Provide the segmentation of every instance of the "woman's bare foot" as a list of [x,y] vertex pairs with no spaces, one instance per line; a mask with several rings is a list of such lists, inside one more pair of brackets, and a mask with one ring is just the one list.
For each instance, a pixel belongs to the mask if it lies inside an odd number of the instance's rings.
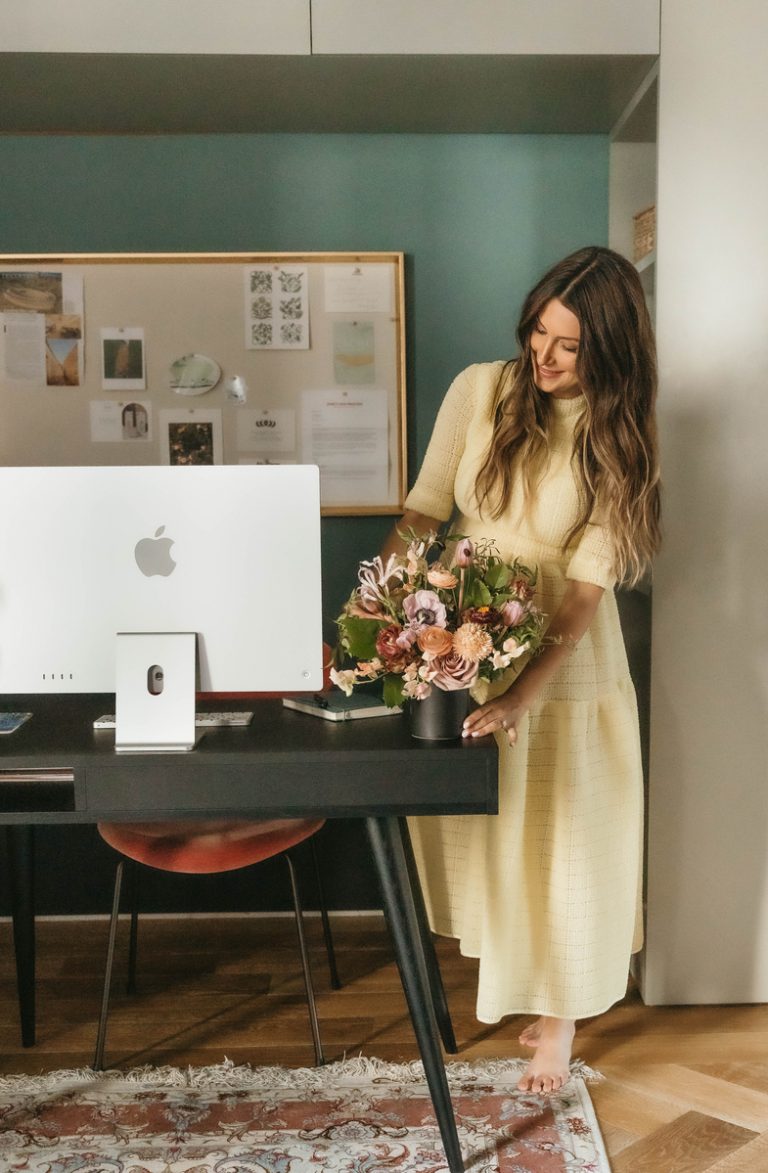
[[541,1034],[541,1029],[542,1019],[539,1018],[524,1028],[519,1036],[519,1042],[527,1047],[534,1048],[538,1046]]
[[573,1020],[560,1019],[544,1016],[533,1026],[539,1028],[538,1041],[535,1054],[524,1074],[518,1082],[517,1086],[519,1090],[536,1094],[552,1093],[558,1091],[568,1079],[573,1038],[575,1033],[575,1024]]

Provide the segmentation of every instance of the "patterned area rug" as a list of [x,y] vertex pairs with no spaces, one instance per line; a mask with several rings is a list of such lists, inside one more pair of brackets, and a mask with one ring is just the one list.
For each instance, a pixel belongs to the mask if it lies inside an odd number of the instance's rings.
[[[250,1068],[231,1064],[186,1070],[142,1068],[129,1072],[58,1072],[42,1076],[0,1078],[0,1168],[9,1173],[386,1173],[443,1173],[447,1168],[421,1064],[396,1065],[359,1058],[316,1069]],[[467,1173],[611,1173],[585,1084],[595,1074],[577,1063],[564,1090],[548,1098],[515,1091],[523,1061],[496,1061],[482,1064],[448,1063],[447,1069]]]

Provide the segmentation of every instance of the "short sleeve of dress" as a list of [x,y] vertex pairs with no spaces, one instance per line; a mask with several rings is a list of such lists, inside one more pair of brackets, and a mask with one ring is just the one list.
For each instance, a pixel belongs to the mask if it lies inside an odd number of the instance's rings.
[[595,509],[580,538],[578,544],[565,572],[568,579],[590,583],[611,590],[616,584],[616,575],[614,569],[614,546],[608,529]]
[[469,367],[458,375],[451,385],[440,408],[421,468],[415,484],[405,499],[405,508],[447,522],[454,510],[454,484],[457,469],[464,450],[467,432],[475,407],[475,367]]

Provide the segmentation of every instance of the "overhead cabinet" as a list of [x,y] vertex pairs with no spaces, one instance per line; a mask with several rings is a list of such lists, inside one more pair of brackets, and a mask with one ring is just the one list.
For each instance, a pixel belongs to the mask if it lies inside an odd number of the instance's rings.
[[0,44],[3,53],[109,54],[292,55],[310,54],[310,0],[219,0],[213,5],[206,0],[134,0],[127,6],[106,0],[68,0],[64,19],[60,0],[0,0]]
[[313,54],[417,54],[520,55],[525,54],[582,55],[656,55],[659,51],[660,0],[542,0],[417,0],[311,0]]

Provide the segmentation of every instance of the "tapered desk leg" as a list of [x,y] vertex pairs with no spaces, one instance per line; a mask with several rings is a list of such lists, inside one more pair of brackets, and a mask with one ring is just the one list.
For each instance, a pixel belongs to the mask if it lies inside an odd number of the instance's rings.
[[13,931],[22,1044],[26,1048],[35,1044],[35,918],[34,895],[34,828],[30,825],[12,825],[7,827],[7,834]]
[[420,931],[435,1014],[444,1048],[449,1054],[456,1054],[458,1050],[447,1000],[432,935],[430,929],[420,881],[414,855],[406,818],[402,816],[399,821],[412,893]]
[[367,817],[367,827],[381,886],[387,917],[393,936],[398,965],[446,1156],[450,1173],[462,1173],[464,1166],[439,1038],[419,923],[411,889],[400,824],[397,817]]

